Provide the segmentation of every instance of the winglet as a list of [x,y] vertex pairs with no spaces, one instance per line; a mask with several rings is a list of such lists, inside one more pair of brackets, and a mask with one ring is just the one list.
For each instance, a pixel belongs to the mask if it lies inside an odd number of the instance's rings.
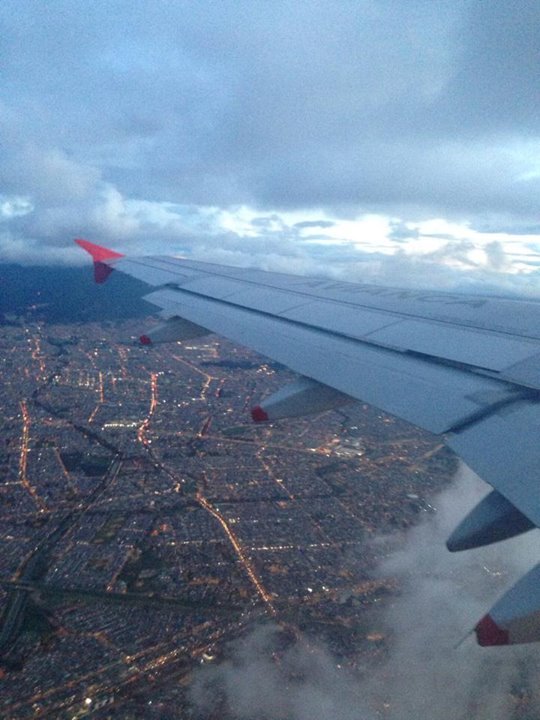
[[491,616],[487,614],[479,621],[475,628],[478,644],[481,646],[485,646],[508,645],[510,642],[509,634],[507,630],[497,625]]
[[96,283],[104,283],[114,269],[106,263],[108,261],[124,257],[124,255],[99,245],[95,244],[83,239],[75,239],[75,243],[77,244],[91,255],[94,263],[94,276]]
[[259,405],[257,405],[251,409],[251,416],[254,422],[265,422],[269,420],[269,417],[265,410]]

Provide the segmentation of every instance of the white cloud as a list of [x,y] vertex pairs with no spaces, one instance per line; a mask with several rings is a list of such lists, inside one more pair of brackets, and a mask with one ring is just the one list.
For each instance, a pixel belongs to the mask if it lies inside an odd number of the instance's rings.
[[[381,281],[419,284],[423,273],[447,286],[472,283],[532,286],[535,268],[530,246],[540,231],[540,123],[536,44],[540,29],[540,12],[529,0],[518,14],[500,0],[480,5],[471,0],[437,3],[363,0],[343,5],[328,1],[259,3],[227,0],[220,4],[119,2],[113,7],[99,0],[82,14],[76,0],[60,0],[44,16],[32,0],[6,0],[0,8],[0,27],[3,39],[3,81],[0,93],[0,183],[4,197],[25,199],[1,207],[5,231],[0,247],[1,257],[41,262],[74,257],[71,249],[59,256],[57,248],[70,247],[73,234],[140,252],[192,251],[194,255],[284,269],[335,274],[382,272]],[[493,37],[505,51],[494,55]]]
[[383,558],[375,574],[398,581],[400,594],[386,599],[381,610],[372,609],[370,619],[361,621],[387,637],[388,654],[384,663],[368,665],[360,649],[355,664],[363,670],[355,673],[341,667],[339,660],[315,639],[299,635],[285,650],[277,626],[264,625],[229,648],[224,662],[200,671],[194,685],[193,700],[198,709],[208,712],[223,700],[239,720],[257,717],[269,720],[326,720],[331,717],[340,720],[416,720],[426,718],[433,720],[507,720],[519,706],[533,717],[540,711],[536,683],[540,666],[535,645],[506,648],[480,648],[470,636],[456,649],[456,644],[489,609],[498,596],[536,563],[540,544],[537,531],[500,544],[463,553],[450,554],[443,544],[458,522],[487,491],[487,486],[465,467],[461,465],[455,483],[431,502],[437,510],[405,535],[374,539],[373,551]]
[[33,211],[33,206],[29,198],[15,195],[9,197],[0,195],[0,219],[8,220],[12,218],[19,217],[29,214]]
[[[414,222],[370,214],[344,219],[322,210],[264,213],[245,205],[225,209],[214,206],[197,206],[126,198],[113,186],[101,182],[98,189],[69,204],[52,205],[43,202],[33,205],[28,199],[5,200],[9,217],[0,240],[0,253],[3,259],[28,263],[82,263],[87,258],[73,251],[72,238],[82,234],[93,240],[131,254],[181,254],[197,259],[284,272],[328,276],[350,281],[366,281],[397,286],[508,292],[538,296],[538,268],[535,260],[537,235],[502,232],[479,232],[466,223],[461,224],[437,218]],[[80,218],[85,217],[83,233]]]

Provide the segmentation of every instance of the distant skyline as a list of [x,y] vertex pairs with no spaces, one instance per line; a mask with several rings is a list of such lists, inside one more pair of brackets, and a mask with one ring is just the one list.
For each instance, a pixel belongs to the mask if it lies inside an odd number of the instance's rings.
[[71,243],[79,235],[133,254],[179,253],[220,262],[397,284],[493,288],[540,294],[540,5],[533,0],[476,2],[472,0],[241,1],[159,1],[103,2],[7,0],[0,6],[2,81],[0,89],[0,262],[81,264],[87,260]]

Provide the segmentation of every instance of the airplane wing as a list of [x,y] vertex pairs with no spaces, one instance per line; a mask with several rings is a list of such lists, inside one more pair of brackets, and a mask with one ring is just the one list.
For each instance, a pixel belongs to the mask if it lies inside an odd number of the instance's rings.
[[[259,421],[316,412],[359,399],[436,434],[442,434],[447,445],[494,488],[458,526],[447,542],[450,551],[482,546],[540,526],[540,494],[536,489],[540,470],[540,301],[397,289],[230,267],[164,256],[129,258],[84,240],[76,240],[94,259],[96,281],[103,282],[113,269],[143,281],[151,287],[145,299],[161,308],[163,323],[140,336],[143,344],[180,340],[214,332],[253,349],[293,369],[303,377],[262,402],[252,410],[253,419]],[[535,582],[539,566],[512,588],[476,626],[477,639],[481,645],[497,645],[540,640],[540,583]]]

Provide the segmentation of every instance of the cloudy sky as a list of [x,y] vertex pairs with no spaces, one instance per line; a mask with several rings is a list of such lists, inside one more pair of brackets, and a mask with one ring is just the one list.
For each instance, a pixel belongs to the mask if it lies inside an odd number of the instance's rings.
[[170,252],[231,263],[302,272],[325,272],[343,277],[391,280],[412,284],[507,286],[538,294],[540,273],[540,4],[535,0],[268,0],[95,0],[91,3],[72,0],[4,0],[0,5],[0,260],[31,263],[84,262],[71,242],[78,235],[133,253]]

